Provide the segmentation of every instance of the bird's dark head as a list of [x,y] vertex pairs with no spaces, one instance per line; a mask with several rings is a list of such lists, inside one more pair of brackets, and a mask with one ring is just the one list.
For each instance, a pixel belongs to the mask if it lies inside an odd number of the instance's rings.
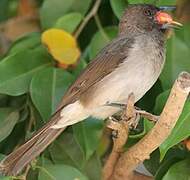
[[167,29],[176,26],[180,26],[181,24],[173,20],[171,16],[163,10],[172,9],[172,7],[165,7],[159,8],[153,5],[145,4],[138,4],[136,5],[129,5],[120,21],[119,29],[119,33],[132,33],[130,32],[137,33],[150,33],[150,31],[157,30],[163,32]]

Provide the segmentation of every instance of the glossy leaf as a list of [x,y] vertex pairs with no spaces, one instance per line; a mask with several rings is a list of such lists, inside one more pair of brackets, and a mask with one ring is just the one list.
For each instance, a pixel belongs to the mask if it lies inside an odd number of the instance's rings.
[[53,0],[55,1],[49,0],[45,0],[42,6],[40,15],[42,27],[45,28],[49,28],[53,26],[59,18],[68,13],[73,12],[77,12],[82,14],[83,16],[87,11],[91,3],[91,0],[85,0],[81,1],[75,0]]
[[100,141],[100,138],[102,134],[103,126],[103,121],[91,118],[89,118],[85,120],[76,124],[73,127],[72,125],[73,129],[74,136],[76,140],[80,145],[85,155],[85,158],[88,159],[94,152],[97,148]]
[[128,0],[129,4],[139,4],[144,3],[144,0]]
[[8,95],[0,94],[0,107],[6,107],[8,103],[9,99],[9,96]]
[[80,51],[77,45],[76,39],[70,34],[63,30],[57,29],[50,29],[42,33],[42,43],[44,43],[48,48],[48,50],[50,53],[54,58],[56,60],[61,64],[69,65],[70,64],[75,64],[77,61],[80,55]]
[[92,156],[85,165],[84,170],[82,170],[86,173],[84,174],[87,174],[90,180],[97,180],[101,179],[102,168],[101,161],[100,157],[96,154],[98,153],[94,153]]
[[11,132],[13,129],[19,118],[19,113],[10,108],[0,108],[0,142],[6,138]]
[[184,27],[179,30],[181,31],[176,31],[178,37],[183,41],[184,41],[184,42],[190,49],[190,41],[189,43],[190,35],[189,31],[190,27],[190,24],[186,24],[182,26]]
[[55,110],[57,106],[71,82],[73,81],[73,76],[69,73],[61,69],[53,68],[47,68],[35,75],[32,80],[30,88],[31,97],[33,102],[39,111],[41,115],[44,120],[47,120],[50,116]]
[[173,147],[175,148],[170,149],[166,155],[163,161],[161,162],[160,163],[160,159],[159,157],[153,161],[152,160],[152,164],[155,164],[155,162],[158,162],[160,165],[156,172],[155,177],[154,175],[155,179],[156,180],[162,180],[164,175],[165,175],[172,165],[182,160],[184,160],[185,157],[186,159],[186,151],[187,150],[183,149],[177,147]]
[[158,115],[160,115],[162,111],[169,96],[170,92],[170,90],[167,90],[163,92],[157,96],[155,105],[154,109],[154,113]]
[[128,4],[127,0],[110,0],[110,2],[112,9],[114,13],[118,18],[119,19],[120,19],[122,15],[124,12],[124,11],[126,8]]
[[159,6],[165,6],[168,5],[166,6],[171,5],[176,5],[176,0],[161,0],[157,1],[156,5]]
[[129,4],[141,4],[146,3],[151,4],[155,4],[155,1],[157,6],[175,5],[176,4],[176,0],[161,0],[157,1],[153,0],[128,0]]
[[181,161],[175,164],[171,167],[163,178],[162,180],[189,180],[190,178],[190,170],[189,172],[190,166],[190,159],[186,159],[186,160]]
[[27,92],[28,92],[30,82],[34,74],[40,70],[41,70],[46,67],[51,65],[51,61],[44,50],[45,49],[39,48],[38,49],[22,51],[12,55],[10,55],[4,58],[0,63],[0,93],[5,94],[16,96],[23,94]]
[[0,175],[0,180],[12,180],[12,177],[11,177],[5,176],[7,177],[3,176]]
[[177,30],[176,31],[174,35],[168,40],[167,47],[167,56],[166,61],[163,72],[162,73],[160,77],[160,79],[162,83],[163,88],[166,90],[171,87],[174,81],[177,77],[181,71],[189,71],[190,67],[189,59],[190,55],[189,46],[190,48],[190,36],[186,36],[185,41],[183,39],[183,34],[188,33],[189,33],[189,26],[184,26],[183,29]]
[[20,38],[13,43],[9,51],[9,53],[15,53],[19,51],[25,51],[27,49],[32,49],[40,45],[41,41],[40,40],[40,33],[32,33],[30,34]]
[[115,36],[116,38],[117,32],[117,27],[108,27],[104,29],[102,33],[102,31],[98,31],[93,37],[90,44],[89,55],[90,55],[90,59],[93,59],[101,49],[107,45]]
[[39,175],[38,180],[78,180],[88,180],[88,178],[86,177],[79,171],[75,168],[64,164],[55,164],[53,165],[47,165],[40,168],[40,172]]
[[4,154],[0,154],[0,161],[4,159],[5,157],[5,155]]
[[0,3],[1,10],[0,13],[0,22],[5,20],[7,18],[7,14],[8,6],[9,4],[7,0],[1,0]]
[[85,161],[84,156],[84,152],[83,154],[82,150],[73,135],[73,134],[66,132],[65,132],[60,136],[59,136],[57,140],[53,142],[54,143],[50,146],[49,151],[51,155],[53,162],[56,164],[64,163],[77,168],[78,169],[82,170],[82,169],[84,166]]
[[73,33],[81,21],[83,17],[80,13],[70,13],[68,14],[67,14],[61,17],[57,20],[55,26],[53,27],[57,28],[62,29],[70,33]]

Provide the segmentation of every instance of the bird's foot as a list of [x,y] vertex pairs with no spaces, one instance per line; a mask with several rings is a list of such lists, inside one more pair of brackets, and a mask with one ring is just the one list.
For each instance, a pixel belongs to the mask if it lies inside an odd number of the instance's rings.
[[115,124],[116,126],[119,122],[117,119],[112,116],[111,115],[108,119],[107,123],[107,127],[111,129],[112,129],[112,137],[113,139],[118,137],[118,130],[119,129],[115,128]]
[[[145,111],[146,110],[142,110],[138,107],[134,106],[134,111],[136,111],[131,114],[133,114],[132,117],[129,118],[136,117],[137,117],[137,120],[135,120],[136,124],[138,121],[139,123],[140,117],[143,117],[149,120],[149,121],[156,122],[159,120],[160,116],[155,115]],[[114,107],[118,107],[122,110],[125,110],[126,109],[128,105],[123,103],[115,103],[115,102],[113,103],[109,102],[105,105]],[[126,117],[126,114],[124,118],[126,119],[130,119]],[[137,126],[132,126],[135,127]]]
[[129,127],[130,128],[132,129],[136,128],[140,119],[140,114],[136,112],[135,105],[134,107],[135,101],[135,97],[133,93],[132,93],[128,96],[127,105],[126,104],[125,108],[122,115],[122,119],[128,123]]

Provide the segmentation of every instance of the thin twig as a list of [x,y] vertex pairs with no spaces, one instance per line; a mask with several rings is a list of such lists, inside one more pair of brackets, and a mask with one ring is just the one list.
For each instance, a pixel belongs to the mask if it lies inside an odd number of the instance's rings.
[[[148,112],[144,111],[146,110],[141,110],[141,109],[135,106],[135,109],[132,110],[136,111],[133,113],[137,112],[135,113],[138,114],[143,117],[146,118],[151,121],[156,122],[157,122],[160,116],[157,116]],[[127,106],[127,104],[115,103],[107,103],[106,106],[118,107],[122,109],[123,111]]]
[[95,21],[97,26],[100,31],[101,34],[108,43],[110,40],[110,39],[106,33],[103,28],[100,20],[98,15],[96,13],[94,16]]
[[91,18],[95,16],[101,3],[101,0],[96,0],[96,1],[93,6],[91,10],[84,19],[74,34],[75,38],[77,39],[85,26]]

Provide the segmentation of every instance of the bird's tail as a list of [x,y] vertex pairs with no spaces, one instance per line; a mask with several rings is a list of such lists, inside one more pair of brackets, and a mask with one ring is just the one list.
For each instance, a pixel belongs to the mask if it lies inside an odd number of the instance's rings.
[[20,173],[25,166],[29,163],[36,157],[53,141],[58,137],[65,128],[57,129],[52,129],[51,126],[55,124],[60,117],[59,113],[56,113],[52,118],[45,126],[35,133],[33,137],[30,139],[24,144],[7,156],[0,164],[0,173],[4,175],[15,176]]

